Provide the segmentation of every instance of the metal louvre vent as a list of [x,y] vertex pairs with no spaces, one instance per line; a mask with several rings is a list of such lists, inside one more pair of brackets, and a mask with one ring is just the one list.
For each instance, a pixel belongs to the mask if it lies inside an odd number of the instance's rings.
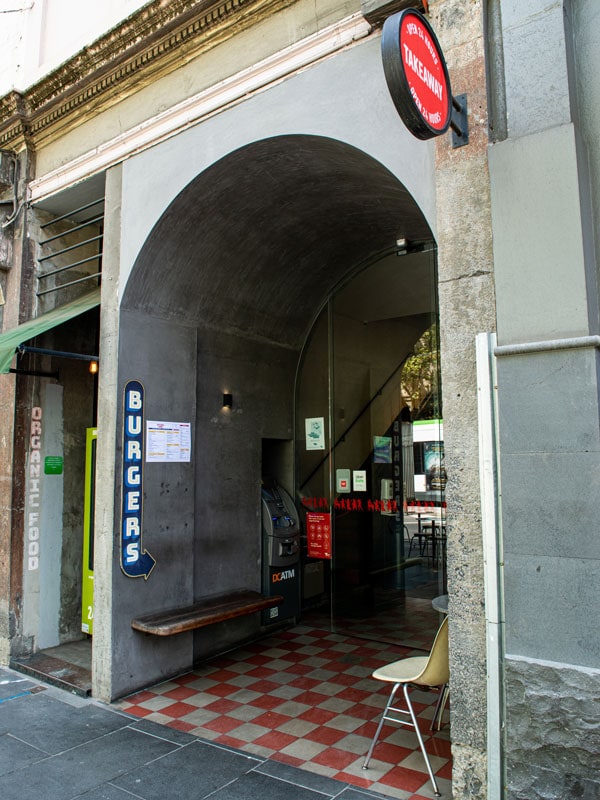
[[40,252],[38,258],[39,271],[37,296],[39,297],[87,282],[92,286],[99,285],[102,268],[103,233],[104,213],[104,196],[52,219],[40,225],[41,238],[39,242]]

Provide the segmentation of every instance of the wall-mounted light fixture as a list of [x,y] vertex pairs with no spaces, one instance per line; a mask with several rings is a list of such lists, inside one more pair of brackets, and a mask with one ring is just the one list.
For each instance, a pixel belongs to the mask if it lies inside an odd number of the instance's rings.
[[90,361],[89,366],[89,372],[93,375],[97,374],[98,372],[99,366],[97,361]]
[[231,409],[233,400],[232,395],[231,393],[223,393],[223,408]]

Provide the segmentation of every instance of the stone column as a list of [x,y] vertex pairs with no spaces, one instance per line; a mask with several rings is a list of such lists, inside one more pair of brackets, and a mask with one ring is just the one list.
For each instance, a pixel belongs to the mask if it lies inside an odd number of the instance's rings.
[[435,0],[429,3],[429,17],[446,57],[454,96],[467,93],[470,144],[453,150],[451,132],[436,141],[436,176],[442,385],[448,517],[448,586],[449,590],[451,731],[453,758],[453,790],[455,798],[487,798],[486,638],[478,444],[476,362],[475,335],[496,329],[491,224],[490,191],[487,159],[488,141],[488,121],[483,27],[483,8],[481,0]]
[[[33,379],[23,376],[19,379],[11,374],[0,376],[0,660],[0,664],[8,664],[11,654],[22,649],[20,617],[20,607],[22,592],[22,581],[25,481],[25,457],[29,417],[26,406],[31,395]],[[8,203],[1,206],[0,225],[14,216],[14,221],[0,230],[0,285],[4,302],[0,309],[0,331],[7,331],[30,318],[35,300],[33,246],[28,237],[26,210],[20,204],[31,167],[31,155],[24,149],[17,157],[17,208],[13,209]],[[12,199],[12,187],[5,187],[1,198],[7,201]]]
[[114,547],[115,532],[114,525],[115,501],[115,439],[116,435],[119,322],[119,270],[120,258],[122,167],[118,165],[107,172],[105,192],[105,222],[101,303],[98,408],[98,425],[96,477],[94,580],[94,630],[92,660],[92,695],[106,702],[112,701],[112,635]]

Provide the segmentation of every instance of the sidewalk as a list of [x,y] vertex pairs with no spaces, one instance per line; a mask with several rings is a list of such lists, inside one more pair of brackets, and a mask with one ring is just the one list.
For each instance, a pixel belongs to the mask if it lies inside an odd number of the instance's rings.
[[89,800],[201,800],[210,796],[214,800],[368,800],[385,796],[274,761],[244,753],[147,720],[137,719],[90,699],[83,698],[34,680],[0,666],[0,799],[5,800],[74,800],[78,798]]

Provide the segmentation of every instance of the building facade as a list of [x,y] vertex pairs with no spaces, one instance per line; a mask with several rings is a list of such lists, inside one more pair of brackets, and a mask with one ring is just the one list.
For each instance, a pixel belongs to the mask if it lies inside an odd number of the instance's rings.
[[[92,14],[65,0],[36,0],[2,9],[6,42],[0,104],[1,473],[0,654],[3,664],[80,637],[83,583],[93,576],[92,692],[107,702],[181,672],[206,657],[259,635],[265,626],[253,615],[163,641],[132,630],[132,619],[228,591],[265,586],[261,532],[261,477],[273,472],[298,503],[323,496],[332,510],[341,467],[363,466],[367,459],[348,432],[368,400],[372,431],[388,435],[387,421],[400,419],[402,400],[386,393],[392,364],[405,363],[423,333],[438,325],[441,378],[432,400],[443,422],[454,798],[599,797],[599,759],[598,500],[600,495],[598,226],[600,147],[597,131],[600,18],[592,0],[513,2],[506,0],[321,0],[247,0],[108,3]],[[456,147],[451,132],[425,142],[411,135],[395,110],[380,58],[383,21],[409,6],[426,14],[445,54],[454,96],[466,96],[469,142]],[[359,538],[339,524],[330,581],[341,608],[368,602]],[[321,454],[307,453],[307,420],[326,422]],[[379,472],[365,470],[372,497],[384,498]],[[93,550],[83,568],[84,526],[93,529]],[[389,420],[371,402],[381,387]],[[77,19],[65,40],[64,15]],[[379,534],[373,522],[370,547],[376,551]]]

